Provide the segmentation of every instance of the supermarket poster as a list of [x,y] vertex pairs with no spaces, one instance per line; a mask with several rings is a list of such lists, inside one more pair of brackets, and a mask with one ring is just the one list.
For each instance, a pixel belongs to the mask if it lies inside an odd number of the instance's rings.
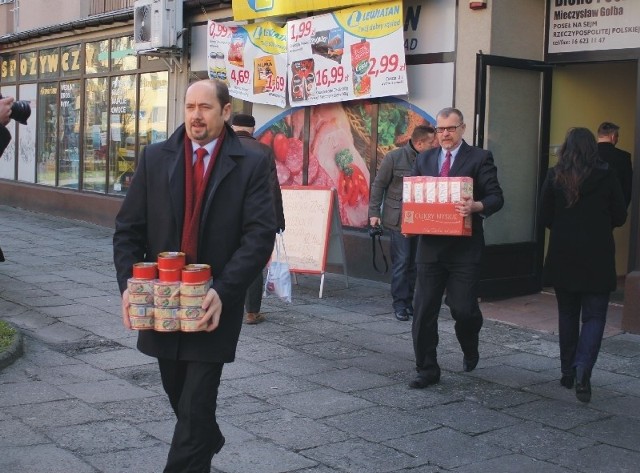
[[264,22],[242,26],[218,23],[210,19],[208,23],[207,61],[209,78],[222,80],[228,84],[231,96],[250,102],[286,107],[287,48],[287,26],[280,27],[271,22]]
[[289,21],[287,27],[288,63],[288,84],[290,105],[294,107],[386,96],[406,95],[408,91],[405,57],[401,1],[363,5],[305,19]]
[[234,0],[232,3],[233,14],[235,21],[243,20],[257,19],[267,17],[289,15],[301,12],[306,12],[332,9],[365,3],[372,3],[379,0],[299,0],[295,1],[287,0]]

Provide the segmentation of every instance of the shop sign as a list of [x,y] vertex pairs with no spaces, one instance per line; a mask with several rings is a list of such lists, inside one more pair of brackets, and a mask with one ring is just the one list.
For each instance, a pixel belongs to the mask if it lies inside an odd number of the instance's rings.
[[548,45],[548,54],[588,51],[598,51],[633,48],[640,48],[640,2],[636,0],[551,0]]
[[231,96],[255,103],[268,104],[285,107],[288,94],[291,106],[303,106],[357,99],[407,94],[408,90],[403,41],[402,5],[400,0],[344,9],[332,13],[290,21],[282,28],[271,22],[262,22],[249,25],[225,24],[209,21],[208,26],[207,61],[209,78],[223,80],[228,84]]
[[235,20],[245,20],[287,15],[303,12],[317,11],[333,9],[367,3],[374,3],[383,1],[385,0],[299,0],[294,2],[286,0],[234,0],[232,3],[233,15]]

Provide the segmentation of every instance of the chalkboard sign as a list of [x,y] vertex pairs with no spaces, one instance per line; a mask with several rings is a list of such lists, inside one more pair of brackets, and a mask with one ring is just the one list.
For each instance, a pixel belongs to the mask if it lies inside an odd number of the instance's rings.
[[308,186],[285,186],[281,187],[286,227],[284,237],[285,247],[291,273],[306,273],[322,275],[320,291],[321,298],[324,282],[324,273],[328,259],[331,264],[341,264],[346,277],[346,266],[341,225],[334,190],[328,187]]

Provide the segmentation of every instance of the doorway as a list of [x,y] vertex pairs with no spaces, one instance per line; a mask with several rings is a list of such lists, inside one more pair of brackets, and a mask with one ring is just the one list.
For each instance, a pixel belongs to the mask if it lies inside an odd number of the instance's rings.
[[[636,125],[635,121],[636,107],[637,61],[622,61],[610,62],[555,65],[553,71],[550,128],[550,151],[549,166],[555,165],[557,161],[555,153],[562,142],[568,129],[577,126],[586,127],[596,134],[599,124],[606,120],[620,126],[618,148],[628,151],[633,154]],[[628,271],[630,239],[630,218],[625,225],[614,230],[614,235],[616,250],[616,268],[618,276],[618,290],[612,294],[612,300],[622,302],[623,298],[624,277]]]

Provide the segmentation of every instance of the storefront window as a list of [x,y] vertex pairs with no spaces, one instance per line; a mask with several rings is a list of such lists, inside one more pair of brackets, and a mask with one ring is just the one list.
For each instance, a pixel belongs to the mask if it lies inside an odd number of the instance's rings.
[[81,47],[78,43],[74,45],[64,46],[60,48],[60,54],[61,66],[60,68],[62,77],[74,77],[79,75],[81,71],[80,55],[81,51]]
[[104,40],[95,42],[87,43],[85,49],[85,69],[87,74],[100,73],[107,72],[109,69],[109,40]]
[[136,146],[135,139],[137,91],[135,75],[113,77],[111,81],[110,124],[109,156],[110,168],[110,192],[117,193],[125,193],[129,185],[135,166],[135,154]]
[[38,63],[39,69],[39,77],[42,79],[51,79],[59,77],[59,48],[51,48],[42,50],[41,49]]
[[20,79],[25,80],[36,79],[38,70],[37,63],[37,52],[32,52],[20,54]]
[[57,83],[44,83],[39,85],[38,94],[37,120],[38,124],[38,134],[36,158],[37,162],[36,182],[41,184],[50,185],[55,185],[57,154],[57,125],[58,115],[57,110],[58,88]]
[[17,78],[18,64],[18,55],[14,53],[15,54],[6,54],[0,55],[0,83],[15,82]]
[[168,71],[143,74],[140,77],[140,101],[139,118],[138,145],[141,150],[147,144],[165,140],[167,137],[167,117],[168,95]]
[[134,47],[133,36],[125,36],[127,37],[115,38],[112,41],[111,56],[111,67],[112,71],[123,71],[136,69],[137,65],[137,55]]
[[107,156],[108,106],[108,77],[86,79],[85,86],[85,108],[84,145],[83,188],[85,190],[100,192],[106,192],[106,162]]
[[81,98],[80,81],[76,81],[62,82],[60,86],[60,105],[59,134],[60,150],[59,179],[58,186],[67,188],[79,189],[79,160],[81,105]]

